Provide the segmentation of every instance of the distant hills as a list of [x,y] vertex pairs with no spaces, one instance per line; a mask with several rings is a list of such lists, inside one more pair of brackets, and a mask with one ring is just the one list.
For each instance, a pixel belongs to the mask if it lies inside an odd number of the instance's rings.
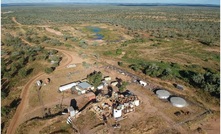
[[64,2],[66,3],[15,3],[5,4],[1,4],[1,7],[18,6],[45,6],[62,5],[108,5],[125,6],[184,6],[201,7],[220,7],[220,5],[210,4],[185,4],[179,3],[181,4],[177,3],[173,4],[174,3],[68,3]]

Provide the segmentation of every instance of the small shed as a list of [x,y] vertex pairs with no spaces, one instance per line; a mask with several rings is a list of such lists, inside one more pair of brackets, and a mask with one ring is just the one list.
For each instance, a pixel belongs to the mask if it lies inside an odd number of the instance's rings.
[[99,90],[103,89],[105,87],[103,86],[105,85],[101,84],[96,88]]
[[113,86],[115,86],[119,83],[116,81],[112,81],[111,84]]
[[37,80],[39,81],[36,81],[37,86],[41,86],[42,84],[41,80]]
[[115,109],[114,108],[113,113],[114,118],[118,118],[122,116],[122,110]]
[[140,85],[145,86],[148,84],[144,81],[140,81],[142,80],[139,81]]
[[135,106],[139,106],[139,100],[134,100],[134,104]]
[[111,77],[109,76],[105,76],[104,79],[106,81],[110,81],[111,79]]

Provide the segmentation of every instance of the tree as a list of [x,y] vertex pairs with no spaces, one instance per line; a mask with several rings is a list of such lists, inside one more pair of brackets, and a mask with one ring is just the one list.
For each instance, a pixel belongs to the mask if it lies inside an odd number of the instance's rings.
[[160,75],[161,73],[161,69],[154,63],[153,63],[149,65],[144,69],[145,74],[148,75],[153,76],[151,77],[156,77]]
[[94,71],[94,72],[88,75],[87,78],[90,84],[91,83],[96,89],[97,85],[98,87],[101,82],[102,78],[102,73],[100,72]]
[[136,64],[131,64],[129,67],[135,71],[139,71],[140,69],[140,65]]
[[122,49],[117,49],[116,52],[117,56],[118,55],[122,54]]
[[123,81],[119,88],[120,93],[121,92],[125,91],[126,87],[128,84],[128,82],[124,81]]
[[24,77],[27,76],[27,70],[25,68],[21,68],[23,69],[20,69],[18,73],[20,77]]
[[169,76],[172,72],[173,71],[169,68],[167,68],[163,70],[162,75],[165,76]]
[[118,65],[121,66],[123,65],[123,62],[118,62]]
[[47,68],[46,67],[45,71],[48,75],[49,74],[53,72],[53,68],[51,67]]
[[6,116],[10,111],[10,109],[6,106],[1,106],[1,114],[2,116]]
[[200,84],[202,84],[204,80],[204,76],[201,74],[196,74],[198,75],[194,75],[192,78],[193,82],[194,82],[199,85]]
[[41,39],[42,43],[43,42],[50,39],[49,37],[48,39],[48,37],[44,35]]
[[32,56],[31,56],[29,57],[28,58],[28,62],[31,62],[35,60],[36,59]]
[[3,91],[1,89],[1,99],[2,99],[6,98],[7,94]]
[[6,71],[7,71],[6,64],[6,63],[2,57],[1,62],[1,75],[3,76]]

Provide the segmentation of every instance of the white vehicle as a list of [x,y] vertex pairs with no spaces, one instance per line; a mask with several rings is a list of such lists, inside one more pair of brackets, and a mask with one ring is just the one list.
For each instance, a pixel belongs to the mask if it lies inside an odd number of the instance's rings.
[[147,83],[143,81],[139,81],[140,85],[145,86],[147,85]]

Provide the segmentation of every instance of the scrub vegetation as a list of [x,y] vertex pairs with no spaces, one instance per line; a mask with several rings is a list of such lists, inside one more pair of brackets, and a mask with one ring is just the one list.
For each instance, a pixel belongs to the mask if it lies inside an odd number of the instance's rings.
[[[149,78],[170,83],[181,83],[190,89],[194,89],[193,93],[202,100],[210,102],[210,100],[215,103],[210,105],[219,105],[220,89],[220,13],[219,7],[153,6],[92,5],[71,5],[21,6],[14,6],[2,7],[2,12],[13,11],[9,13],[2,13],[1,23],[2,25],[1,46],[1,93],[2,105],[1,109],[2,121],[2,133],[5,133],[9,122],[21,100],[20,95],[22,88],[30,78],[40,73],[45,73],[48,75],[52,75],[56,68],[60,66],[60,61],[65,62],[69,62],[70,54],[63,55],[56,50],[75,52],[84,59],[79,66],[87,70],[96,65],[111,64],[147,79]],[[102,73],[98,71],[87,76],[89,83],[94,85],[95,88],[101,84],[102,77]],[[129,84],[125,81],[120,86],[120,91],[123,92]],[[44,129],[40,132],[48,132],[48,130]]]

